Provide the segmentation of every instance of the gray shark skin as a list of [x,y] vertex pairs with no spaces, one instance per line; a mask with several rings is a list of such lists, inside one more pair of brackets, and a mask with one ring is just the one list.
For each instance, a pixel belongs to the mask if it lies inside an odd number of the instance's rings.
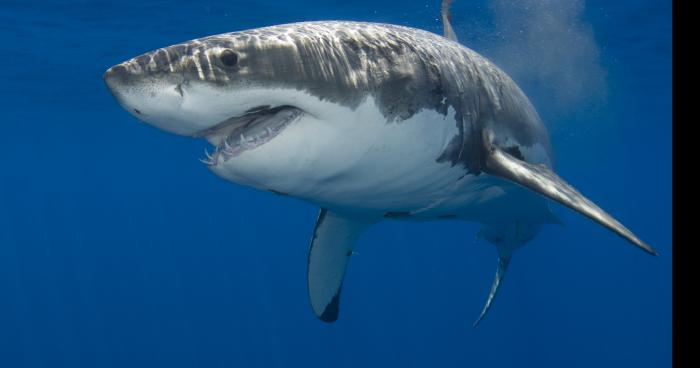
[[413,221],[453,219],[483,223],[482,237],[496,246],[499,256],[496,279],[477,323],[487,314],[514,251],[536,237],[544,224],[559,222],[549,209],[549,199],[581,212],[652,255],[657,252],[552,171],[552,154],[547,130],[527,97],[508,75],[484,57],[458,43],[449,21],[449,0],[442,7],[445,36],[397,25],[339,21],[301,22],[217,35],[158,49],[109,68],[103,78],[118,102],[138,119],[172,133],[207,139],[216,149],[203,160],[214,173],[232,182],[302,199],[321,207],[309,253],[307,282],[312,309],[320,319],[329,323],[338,319],[340,294],[345,273],[356,240],[366,228],[386,218]]
[[[479,157],[470,147],[478,146],[480,127],[498,121],[500,144],[507,145],[510,140],[529,146],[539,142],[549,152],[549,140],[544,125],[526,97],[509,77],[486,59],[465,47],[438,35],[421,30],[392,25],[351,22],[308,22],[263,28],[208,37],[156,50],[111,68],[107,73],[107,81],[114,92],[128,88],[150,88],[141,78],[161,78],[183,89],[190,83],[205,83],[225,89],[258,86],[298,89],[324,100],[355,108],[370,95],[374,97],[380,110],[388,121],[402,122],[424,108],[446,114],[449,106],[457,111],[455,122],[461,131],[439,159],[477,168]],[[226,67],[211,50],[235,50],[238,58],[236,66]]]

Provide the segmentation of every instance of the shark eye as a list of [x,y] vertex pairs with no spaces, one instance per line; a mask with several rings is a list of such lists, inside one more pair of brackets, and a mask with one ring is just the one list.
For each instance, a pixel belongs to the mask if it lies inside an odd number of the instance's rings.
[[233,51],[229,49],[225,49],[220,53],[219,58],[222,63],[223,64],[228,67],[235,67],[238,61],[238,54]]

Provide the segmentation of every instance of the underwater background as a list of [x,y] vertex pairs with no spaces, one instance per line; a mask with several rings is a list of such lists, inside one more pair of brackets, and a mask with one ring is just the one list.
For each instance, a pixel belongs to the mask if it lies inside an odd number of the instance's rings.
[[152,49],[213,34],[296,21],[337,19],[395,23],[442,33],[438,0],[423,1],[288,1],[204,1],[0,0],[0,127],[0,367],[669,367],[671,363],[672,179],[671,2],[652,0],[598,1],[560,0],[457,0],[453,6],[453,25],[462,43],[493,60],[523,87],[550,130],[558,173],[660,252],[660,257],[651,257],[597,224],[561,206],[552,205],[566,226],[547,226],[535,240],[516,253],[492,311],[478,328],[471,328],[487,296],[496,266],[496,248],[474,239],[479,225],[451,221],[418,223],[386,221],[370,229],[359,241],[343,287],[340,319],[332,325],[321,322],[311,313],[306,290],[306,252],[318,209],[301,201],[234,185],[213,175],[199,160],[207,143],[162,132],[139,122],[120,107],[103,84],[102,74],[108,67]]

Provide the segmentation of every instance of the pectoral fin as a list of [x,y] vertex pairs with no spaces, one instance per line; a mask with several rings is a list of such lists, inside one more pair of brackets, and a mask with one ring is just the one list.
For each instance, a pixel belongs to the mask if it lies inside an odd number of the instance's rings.
[[516,183],[571,208],[588,217],[616,233],[643,250],[653,255],[659,254],[647,244],[638,238],[629,230],[599,207],[586,198],[573,187],[567,183],[547,167],[543,165],[529,163],[518,159],[495,146],[490,146],[487,150],[487,154],[485,158],[485,172]]
[[511,258],[511,253],[507,252],[499,252],[496,274],[489,294],[486,302],[478,319],[474,322],[473,326],[476,327],[484,318],[488,312],[497,293],[504,277]]
[[311,242],[308,259],[308,271],[307,276],[309,296],[312,308],[317,317],[325,322],[332,322],[338,319],[340,294],[348,262],[353,253],[353,246],[364,229],[372,223],[370,222],[341,215],[322,208],[318,218]]

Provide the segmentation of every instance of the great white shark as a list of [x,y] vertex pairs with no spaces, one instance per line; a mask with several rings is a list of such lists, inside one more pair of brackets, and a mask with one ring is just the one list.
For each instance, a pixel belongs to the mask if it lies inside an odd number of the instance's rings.
[[496,276],[476,326],[487,314],[515,250],[532,240],[545,224],[559,222],[549,209],[549,200],[561,203],[599,223],[650,254],[657,254],[651,247],[553,172],[549,135],[535,108],[514,81],[491,61],[459,43],[450,23],[449,0],[442,2],[443,36],[422,30],[395,25],[341,21],[302,22],[222,34],[161,48],[111,67],[103,78],[120,105],[138,119],[171,133],[207,139],[215,148],[203,161],[216,174],[232,182],[305,200],[321,208],[313,233],[308,258],[308,292],[313,311],[322,321],[331,322],[338,318],[340,294],[346,269],[357,238],[370,226],[386,218],[409,221],[462,220],[482,223],[481,237],[496,246],[498,257]]

